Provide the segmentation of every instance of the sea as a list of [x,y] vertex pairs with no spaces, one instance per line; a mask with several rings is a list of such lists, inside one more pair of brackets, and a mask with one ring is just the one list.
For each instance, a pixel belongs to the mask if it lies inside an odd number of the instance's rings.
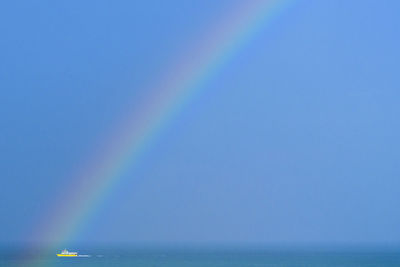
[[31,255],[23,254],[21,250],[3,248],[0,253],[0,266],[68,266],[92,267],[113,266],[123,267],[127,266],[176,267],[230,267],[263,266],[267,267],[300,266],[310,267],[319,266],[324,267],[383,266],[400,266],[400,250],[394,249],[294,249],[268,248],[180,248],[103,248],[92,248],[80,249],[79,253],[88,257],[60,258],[56,257],[57,250],[52,254]]

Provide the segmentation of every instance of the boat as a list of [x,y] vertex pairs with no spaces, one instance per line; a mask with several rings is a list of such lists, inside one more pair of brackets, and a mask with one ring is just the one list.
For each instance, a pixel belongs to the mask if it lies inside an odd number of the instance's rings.
[[66,249],[65,249],[61,251],[62,252],[56,255],[59,257],[77,257],[78,255],[78,253],[76,252],[70,252]]

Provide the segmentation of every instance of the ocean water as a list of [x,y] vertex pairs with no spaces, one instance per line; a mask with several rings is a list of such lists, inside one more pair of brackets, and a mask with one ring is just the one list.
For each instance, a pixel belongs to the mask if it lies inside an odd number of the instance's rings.
[[57,258],[55,254],[49,255],[41,255],[34,260],[28,257],[22,255],[16,250],[9,250],[3,249],[0,254],[0,266],[73,266],[92,267],[96,266],[100,267],[105,266],[150,266],[154,267],[159,266],[167,267],[171,266],[184,267],[190,266],[197,267],[221,267],[230,266],[234,267],[259,266],[279,267],[286,266],[305,266],[310,267],[319,266],[323,267],[370,266],[400,266],[400,251],[391,250],[387,251],[382,250],[376,251],[371,250],[365,251],[338,251],[297,250],[259,249],[136,249],[92,249],[80,250],[80,253],[90,255],[90,257],[70,258]]

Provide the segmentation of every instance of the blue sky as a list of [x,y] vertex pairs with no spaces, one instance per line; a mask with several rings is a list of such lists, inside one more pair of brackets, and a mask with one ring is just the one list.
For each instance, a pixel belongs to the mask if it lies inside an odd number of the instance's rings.
[[[269,242],[309,243],[400,242],[398,203],[400,199],[400,186],[398,161],[400,148],[399,100],[400,20],[397,13],[400,7],[399,1],[302,1],[298,0],[239,50],[165,128],[145,153],[136,167],[129,169],[79,235],[77,241],[106,243],[123,242]],[[0,4],[0,170],[0,242],[23,241],[26,233],[56,198],[62,184],[88,159],[124,114],[127,105],[137,104],[146,92],[144,88],[159,77],[173,59],[239,1],[170,1],[39,1],[7,1]]]

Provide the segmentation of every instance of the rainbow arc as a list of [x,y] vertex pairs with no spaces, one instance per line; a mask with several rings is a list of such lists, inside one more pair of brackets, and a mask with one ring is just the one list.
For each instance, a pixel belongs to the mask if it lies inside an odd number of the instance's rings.
[[271,21],[285,9],[292,1],[284,0],[246,0],[226,14],[217,24],[213,24],[211,29],[183,55],[177,55],[176,59],[161,78],[157,80],[157,84],[151,88],[151,93],[147,99],[141,103],[141,106],[130,113],[124,114],[125,119],[109,138],[104,142],[106,144],[99,155],[95,155],[76,177],[71,178],[72,183],[71,190],[59,196],[52,209],[44,217],[38,228],[34,228],[32,240],[42,242],[49,251],[55,251],[69,240],[73,240],[76,235],[102,203],[127,168],[132,166],[141,156],[148,145],[174,117],[184,104],[188,102],[202,86],[206,82],[256,34],[269,25]]

